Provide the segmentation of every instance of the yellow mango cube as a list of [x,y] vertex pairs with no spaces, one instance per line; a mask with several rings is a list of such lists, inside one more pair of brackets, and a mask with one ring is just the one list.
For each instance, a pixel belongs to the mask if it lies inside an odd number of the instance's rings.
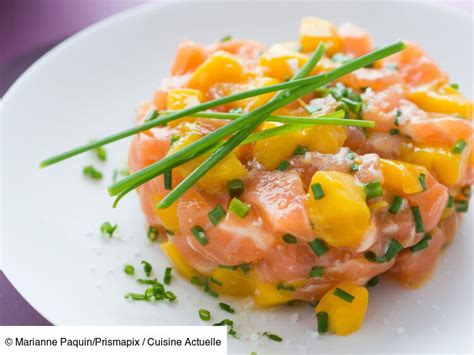
[[197,105],[203,102],[204,97],[202,91],[194,89],[181,88],[179,89],[172,89],[168,91],[167,98],[167,110],[179,110]]
[[438,146],[406,144],[402,146],[401,155],[401,159],[410,163],[422,165],[428,169],[442,183],[448,186],[452,186],[460,183],[466,169],[466,167],[469,162],[470,148],[466,147],[461,154],[455,154],[451,152],[451,147],[447,146],[439,145]]
[[418,177],[422,174],[426,174],[426,169],[422,166],[410,164],[400,161],[384,159],[380,159],[380,163],[384,179],[383,184],[386,187],[399,194],[412,194],[420,192],[424,189]]
[[[306,205],[310,219],[314,226],[315,234],[319,236],[328,244],[334,247],[343,247],[356,248],[362,241],[364,236],[370,225],[371,214],[367,204],[364,189],[351,174],[333,171],[318,171],[313,176],[306,199]],[[313,193],[312,186],[319,183],[325,195],[321,198],[316,199]]]
[[179,273],[188,280],[195,276],[199,276],[199,274],[183,257],[178,250],[175,245],[169,241],[161,244],[160,247],[165,253],[172,262],[176,268]]
[[304,65],[307,60],[306,56],[300,53],[280,44],[275,44],[260,56],[258,64],[264,75],[272,77],[283,81],[290,78]]
[[[180,227],[177,212],[177,202],[175,202],[166,209],[160,209],[154,208],[154,212],[159,218],[162,223],[166,229],[175,232],[179,231]],[[152,196],[153,206],[155,206],[165,197],[163,196],[153,195],[155,196]]]
[[253,273],[249,272],[245,273],[239,268],[235,270],[217,267],[212,273],[212,278],[223,285],[221,285],[214,283],[211,285],[216,292],[233,296],[243,297],[246,296],[253,296],[255,292],[255,278]]
[[423,88],[412,91],[408,93],[408,99],[413,102],[425,111],[440,113],[451,115],[458,115],[465,118],[472,119],[474,108],[474,103],[462,95],[456,90],[448,86],[445,86],[437,90],[433,88]]
[[321,41],[329,45],[325,53],[330,56],[342,50],[342,41],[338,35],[336,27],[329,21],[313,17],[305,17],[301,20],[300,27],[300,36],[299,38],[303,53],[304,52],[314,51]]
[[[229,103],[230,108],[240,108],[246,111],[252,111],[261,106],[267,103],[275,94],[274,92],[269,93],[248,98]],[[250,79],[244,83],[236,85],[236,90],[230,94],[238,92],[242,92],[259,88],[274,85],[280,82],[277,79],[268,77],[256,77]]]
[[[338,335],[348,335],[358,330],[362,325],[368,306],[368,293],[367,289],[348,282],[344,282],[339,284],[334,288],[328,291],[321,299],[315,309],[315,313],[322,312],[327,312],[328,316],[328,325],[331,332]],[[353,297],[352,301],[349,301],[340,297],[335,293],[336,289],[341,290]]]
[[347,137],[346,131],[344,127],[338,126],[323,125],[319,126],[317,125],[312,127],[304,129],[302,133],[305,138],[305,142],[304,144],[308,149],[312,151],[316,151],[325,154],[334,154],[338,152],[343,145]]
[[[255,303],[260,306],[275,306],[283,304],[288,302],[294,299],[291,291],[283,290],[279,290],[275,284],[263,282],[256,277],[256,286],[254,298]],[[285,282],[285,284],[296,288],[301,287],[304,281]]]
[[236,57],[229,53],[224,51],[218,51],[212,55],[193,72],[188,82],[188,86],[195,89],[198,89],[205,92],[213,85],[217,83],[227,82],[234,83],[239,82],[245,79],[245,71],[243,65]]

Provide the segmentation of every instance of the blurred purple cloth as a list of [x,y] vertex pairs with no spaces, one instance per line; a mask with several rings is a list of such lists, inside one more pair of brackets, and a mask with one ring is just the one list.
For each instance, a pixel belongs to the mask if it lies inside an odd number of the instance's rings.
[[[24,70],[28,67],[38,58],[53,46],[68,36],[108,16],[120,11],[148,1],[146,0],[0,0],[0,98],[8,88]],[[0,272],[0,325],[49,325],[50,323],[31,307],[14,288],[2,272]],[[446,0],[452,5],[469,13],[473,14],[473,2],[469,0]]]

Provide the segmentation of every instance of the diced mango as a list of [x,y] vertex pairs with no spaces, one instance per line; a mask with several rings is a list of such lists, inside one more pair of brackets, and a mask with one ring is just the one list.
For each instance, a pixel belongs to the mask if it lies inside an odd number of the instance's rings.
[[172,89],[168,91],[167,100],[167,110],[179,110],[190,107],[194,106],[202,102],[204,97],[201,91],[194,89],[179,88],[181,89]]
[[[246,169],[237,157],[235,152],[231,152],[215,166],[206,173],[197,183],[198,186],[208,192],[217,193],[225,191],[227,182],[234,179],[243,179],[247,173]],[[181,138],[171,146],[168,154],[172,154],[204,136],[198,124],[196,123],[185,123],[181,128]],[[209,157],[210,153],[206,153],[185,163],[172,170],[183,178],[187,176],[197,168],[203,161]]]
[[[315,309],[315,313],[322,312],[327,312],[328,316],[329,330],[333,333],[339,335],[348,335],[358,330],[362,325],[368,306],[368,293],[367,289],[348,282],[344,282],[337,285],[337,287],[329,290],[321,299]],[[336,288],[340,289],[354,297],[351,302],[345,300],[334,294]]]
[[[313,176],[306,199],[306,205],[310,218],[315,230],[315,235],[319,236],[328,244],[335,247],[345,247],[356,248],[362,241],[364,236],[370,225],[370,220],[371,214],[366,202],[366,198],[364,189],[356,180],[352,175],[340,172],[332,171],[318,171]],[[320,184],[325,196],[316,200],[310,187],[314,184]]]
[[296,51],[290,49],[280,44],[275,44],[260,56],[258,65],[261,67],[264,75],[279,79],[280,80],[286,80],[292,77],[304,64],[307,60],[306,56]]
[[[275,284],[269,283],[264,282],[256,278],[256,288],[254,297],[254,301],[257,305],[264,306],[274,306],[283,304],[288,302],[294,299],[291,291],[283,290],[279,290]],[[289,282],[284,284],[293,286],[295,288],[301,287],[304,281],[296,281],[294,282]]]
[[328,46],[326,53],[328,56],[341,51],[342,47],[342,42],[338,35],[337,30],[331,22],[321,19],[313,17],[305,17],[301,20],[300,27],[300,43],[303,52],[309,52],[315,50],[320,42],[325,42]]
[[250,272],[244,273],[240,268],[233,270],[219,267],[214,270],[212,274],[212,278],[223,285],[221,285],[214,283],[212,285],[213,289],[219,293],[235,296],[243,297],[246,296],[253,296],[255,292],[255,279],[254,274]]
[[[177,202],[175,202],[166,209],[159,209],[155,208],[154,211],[161,221],[166,229],[175,232],[179,231],[180,227],[177,212]],[[162,196],[152,195],[153,206],[156,206],[163,198]]]
[[[232,108],[240,108],[246,111],[252,111],[261,106],[265,104],[273,97],[275,93],[274,92],[268,93],[233,102],[228,105]],[[256,77],[250,79],[244,83],[237,85],[235,92],[241,92],[255,89],[268,86],[277,84],[279,82],[277,79],[268,77]]]
[[447,146],[438,146],[420,145],[406,144],[402,146],[401,155],[401,159],[410,163],[422,165],[435,175],[440,182],[448,186],[458,185],[463,177],[469,160],[470,149],[467,146],[461,154],[455,154],[451,152],[451,147]]
[[222,82],[229,82],[234,83],[239,82],[245,79],[245,71],[243,65],[236,57],[225,51],[218,51],[212,55],[193,72],[188,82],[188,86],[195,89],[198,89],[205,92],[214,84]]
[[338,152],[343,145],[347,137],[346,131],[344,127],[338,126],[323,125],[319,126],[317,125],[312,127],[304,129],[302,133],[305,138],[303,144],[310,150],[319,152],[325,154],[334,154]]
[[194,276],[199,276],[199,273],[190,265],[187,262],[183,257],[178,250],[175,245],[169,241],[161,244],[160,247],[165,253],[172,262],[176,268],[178,272],[188,280],[190,280]]
[[407,163],[400,161],[384,159],[380,159],[380,163],[384,179],[383,184],[386,187],[399,194],[412,194],[420,192],[424,189],[418,177],[422,174],[426,174],[426,170],[424,167]]
[[474,103],[449,86],[444,86],[440,89],[430,88],[421,88],[408,93],[408,98],[425,111],[454,115],[459,115],[462,117],[471,119],[473,117]]

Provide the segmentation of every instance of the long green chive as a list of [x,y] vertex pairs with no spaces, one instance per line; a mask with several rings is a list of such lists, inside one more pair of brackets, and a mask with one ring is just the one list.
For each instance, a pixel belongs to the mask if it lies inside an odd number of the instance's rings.
[[124,272],[128,275],[134,275],[135,271],[135,268],[131,265],[125,265],[124,268]]
[[226,213],[224,209],[220,205],[216,205],[208,214],[208,217],[212,224],[215,226],[226,216]]
[[427,248],[429,245],[429,243],[428,243],[432,238],[433,237],[429,234],[426,234],[419,242],[411,247],[410,248],[411,252],[417,252]]
[[368,287],[375,287],[379,282],[379,277],[377,276],[375,276],[369,280],[366,285]]
[[424,232],[424,226],[420,211],[418,206],[412,206],[411,209],[415,222],[415,227],[416,233],[420,233]]
[[290,234],[284,234],[282,238],[285,243],[290,244],[296,244],[297,242],[297,238]]
[[310,271],[309,273],[309,277],[317,278],[321,278],[323,276],[325,268],[321,266],[313,266]]
[[457,212],[461,212],[464,213],[468,211],[469,205],[469,201],[463,201],[455,200],[455,209]]
[[228,210],[241,218],[245,218],[250,210],[251,206],[250,205],[245,203],[238,199],[239,198],[234,197],[231,201],[229,205]]
[[393,259],[403,248],[403,246],[395,239],[391,239],[388,245],[388,246],[387,250],[385,254],[385,259],[387,262]]
[[325,242],[321,239],[318,238],[308,243],[311,248],[315,253],[318,257],[319,257],[323,255],[327,252],[329,251],[329,249]]
[[461,139],[458,139],[452,148],[451,151],[454,154],[461,154],[466,147],[467,146],[467,142],[465,140]]
[[227,188],[229,196],[232,197],[240,197],[244,191],[245,188],[244,185],[243,181],[239,179],[233,179],[235,180],[230,180],[227,184]]
[[144,260],[142,260],[141,263],[143,266],[144,272],[146,276],[150,276],[152,271],[152,267],[150,263]]
[[167,267],[165,270],[164,277],[164,281],[163,281],[165,285],[170,285],[172,277],[172,269],[171,267]]
[[209,242],[208,238],[204,231],[202,227],[198,225],[196,225],[191,228],[191,232],[198,242],[203,246],[207,245]]
[[147,233],[147,236],[148,240],[152,241],[152,242],[156,241],[159,235],[159,232],[157,228],[153,226],[149,226]]
[[[323,74],[319,82],[306,85],[275,95],[270,102],[214,131],[173,154],[151,165],[137,173],[116,183],[109,188],[109,192],[113,195],[118,195],[115,205],[124,196],[135,188],[158,175],[168,168],[179,165],[203,153],[230,134],[235,133],[226,143],[215,151],[196,169],[189,175],[170,193],[158,204],[158,208],[166,208],[175,201],[209,170],[237,146],[275,110],[286,105],[301,96],[312,91],[318,86],[323,85],[335,79],[371,62],[378,56],[385,57],[390,52],[396,52],[403,48],[403,43],[386,48],[380,52],[375,52],[369,55],[359,57],[349,64],[341,66],[328,73]],[[324,48],[320,46],[312,57],[305,64],[299,74],[306,75],[316,63],[322,55]]]
[[132,293],[128,293],[126,294],[125,294],[124,298],[128,299],[137,300],[146,300],[147,298],[144,294]]
[[284,339],[283,338],[275,334],[270,333],[266,332],[264,332],[263,335],[267,337],[271,340],[278,342],[280,342]]
[[397,195],[394,195],[392,202],[389,208],[389,212],[392,214],[398,214],[398,213],[400,210],[404,201],[405,200],[401,197]]
[[211,318],[211,314],[208,310],[204,309],[200,309],[198,313],[201,320],[205,321],[209,321]]
[[422,186],[422,190],[425,191],[427,190],[426,179],[426,175],[422,173],[422,174],[419,175],[418,178],[419,181],[421,186]]
[[318,329],[318,331],[320,334],[327,333],[329,328],[328,313],[326,312],[317,312],[316,314]]
[[383,190],[380,181],[374,181],[376,182],[371,182],[364,185],[364,188],[367,200],[383,196]]
[[278,164],[277,170],[282,171],[282,172],[286,170],[289,167],[290,163],[286,160],[282,160],[281,162],[280,160],[279,166]]
[[307,150],[308,151],[307,147],[299,145],[295,148],[295,149],[293,153],[293,155],[297,156],[306,154]]
[[113,225],[108,222],[104,222],[100,227],[100,232],[101,230],[102,235],[108,235],[109,238],[111,238],[118,227],[115,223],[115,225]]
[[286,291],[290,292],[295,291],[295,287],[291,285],[287,285],[283,283],[278,283],[276,287],[278,291],[279,290]]
[[336,296],[349,303],[352,303],[355,297],[349,293],[339,288],[336,288],[333,293]]
[[231,102],[267,93],[301,86],[305,84],[309,84],[321,86],[335,79],[390,55],[402,50],[406,47],[403,42],[398,42],[358,58],[339,67],[331,72],[297,80],[285,82],[272,86],[268,86],[231,95],[178,111],[161,119],[153,119],[143,124],[121,132],[119,132],[104,138],[54,156],[43,161],[40,166],[45,167],[92,149],[127,137],[160,125],[163,125],[170,121]]
[[172,171],[173,170],[169,169],[165,171],[163,175],[164,175],[164,188],[167,190],[172,190]]
[[88,177],[95,180],[98,180],[102,179],[103,175],[102,172],[101,172],[96,169],[91,165],[90,165],[83,168],[83,174]]
[[223,302],[219,303],[219,307],[223,310],[229,313],[235,313],[235,310],[229,305],[225,303],[221,303]]
[[317,200],[322,199],[325,195],[321,184],[320,183],[316,183],[311,185],[311,189],[313,194],[314,199]]

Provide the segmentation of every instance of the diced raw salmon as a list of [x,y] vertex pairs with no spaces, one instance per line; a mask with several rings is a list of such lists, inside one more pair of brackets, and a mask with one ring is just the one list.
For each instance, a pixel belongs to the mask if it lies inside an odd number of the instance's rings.
[[369,32],[357,26],[350,23],[345,23],[338,27],[338,34],[342,42],[342,50],[345,54],[349,54],[354,57],[358,57],[368,53],[372,51],[373,49],[371,36],[370,36]]
[[187,74],[192,72],[201,64],[207,59],[209,55],[209,51],[205,47],[201,45],[188,40],[184,40],[179,44],[177,52],[171,70],[171,75],[176,76]]

